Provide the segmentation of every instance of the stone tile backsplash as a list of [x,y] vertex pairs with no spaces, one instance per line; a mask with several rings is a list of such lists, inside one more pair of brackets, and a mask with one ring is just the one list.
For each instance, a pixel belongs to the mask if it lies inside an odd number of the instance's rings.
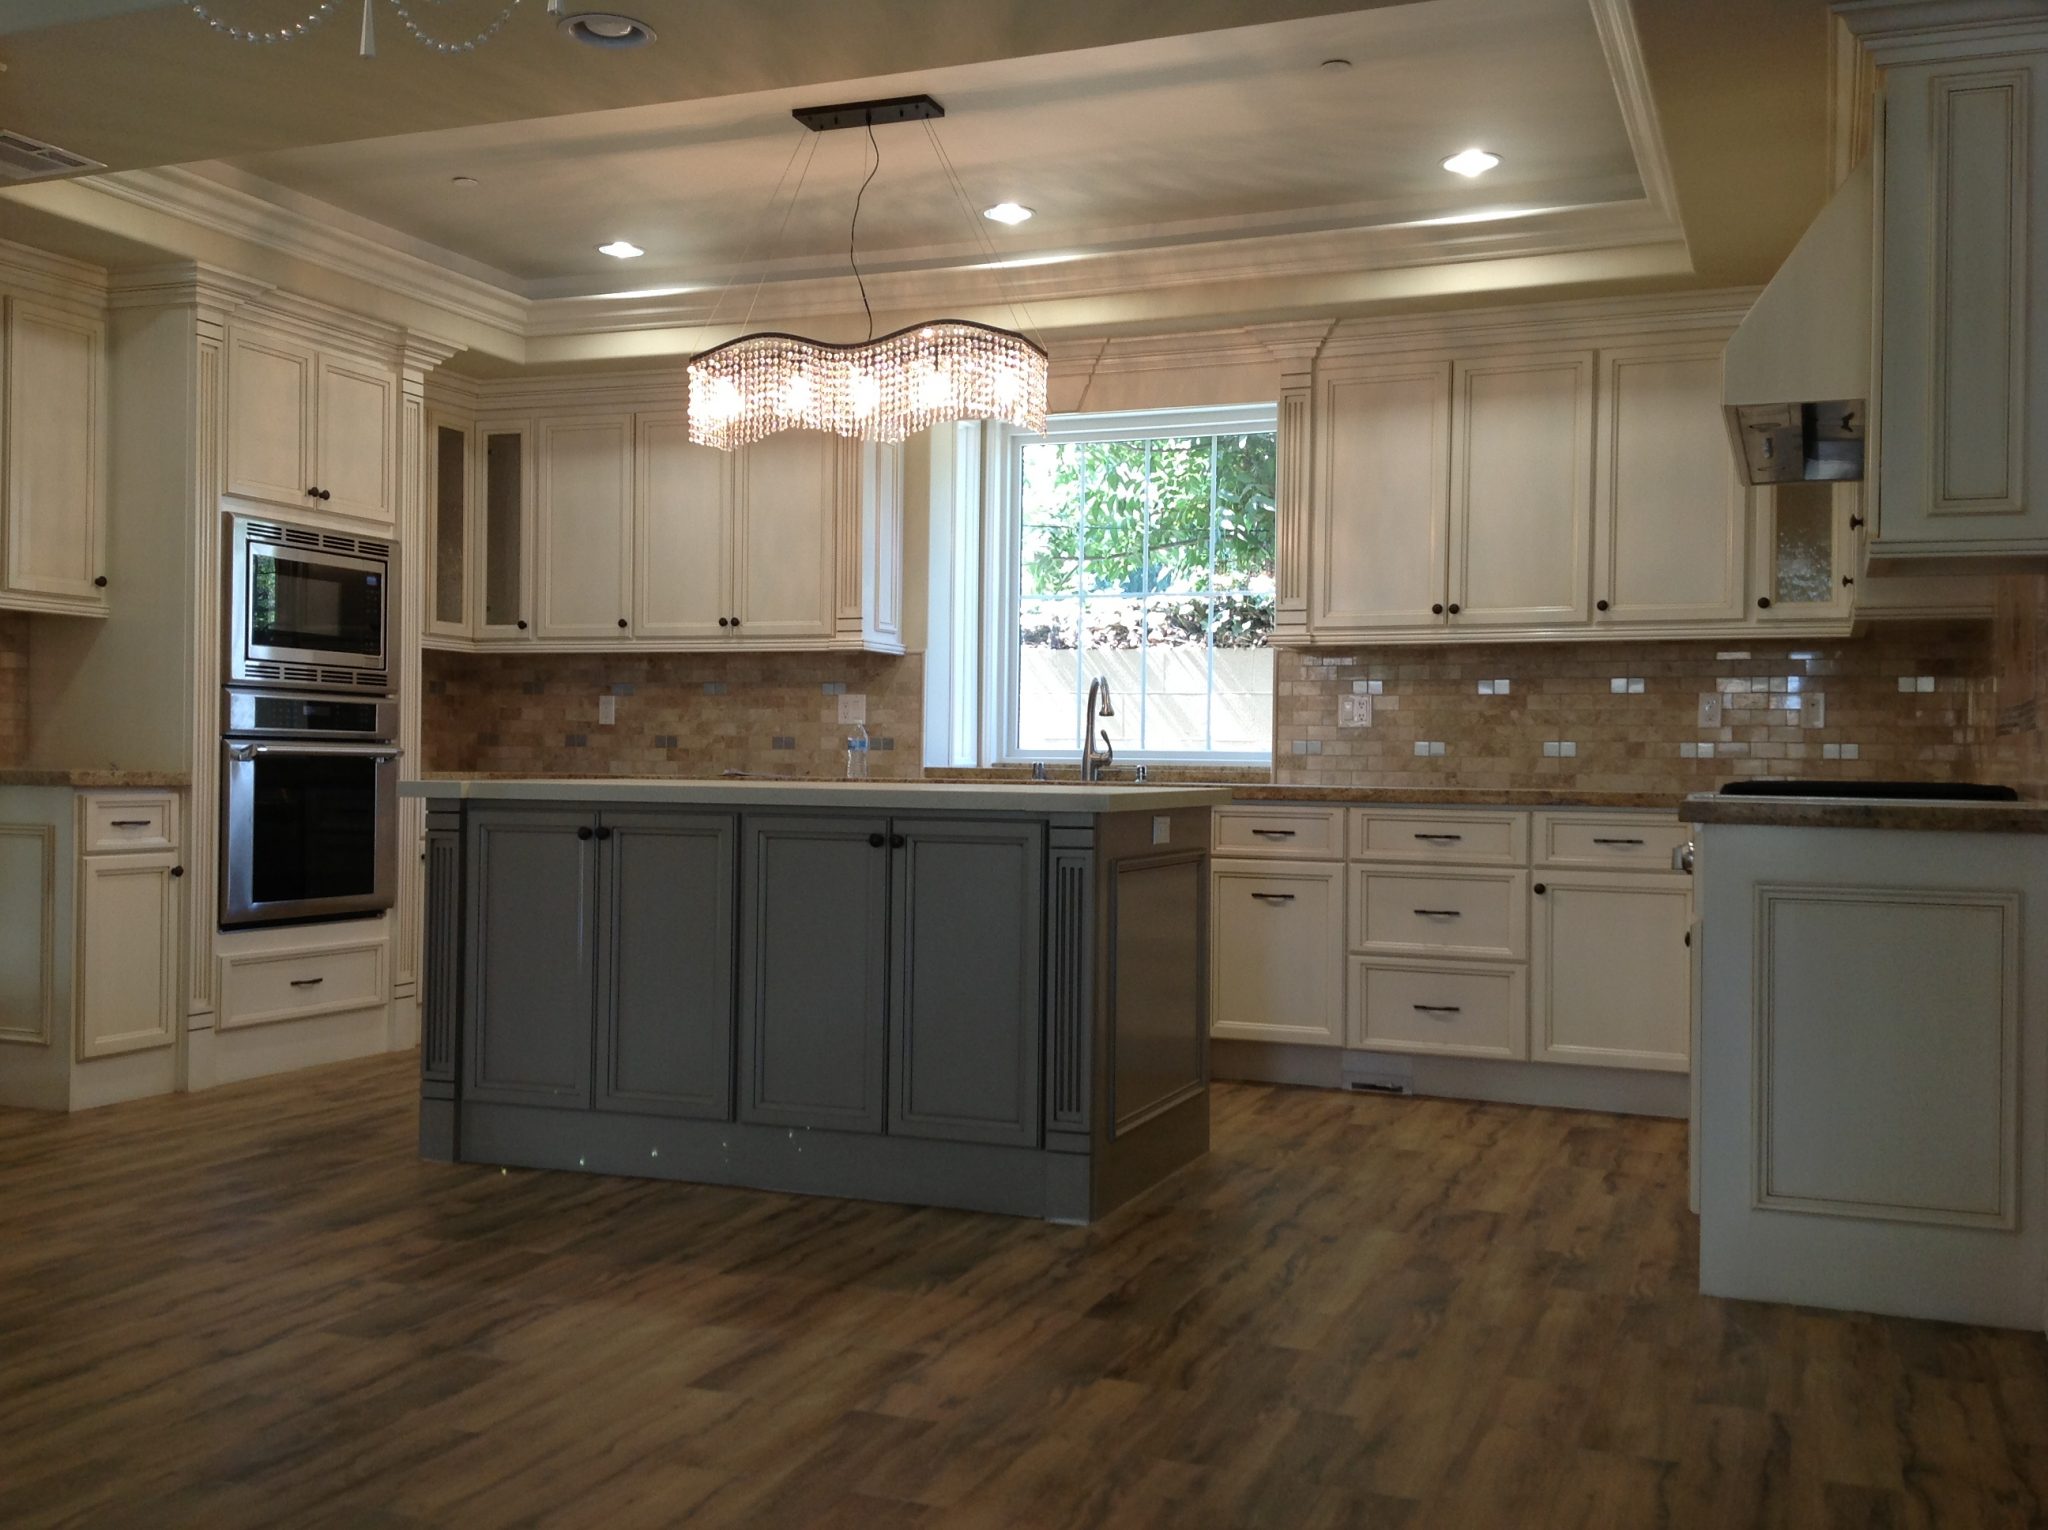
[[[1536,788],[1569,785],[1591,791],[1695,792],[1742,774],[1929,779],[1994,773],[1998,680],[1990,629],[1983,623],[1945,621],[1886,624],[1854,639],[1772,640],[1758,633],[1721,641],[1481,645],[1276,652],[1276,781],[1309,785],[1397,787]],[[1364,726],[1340,725],[1344,698],[1370,695]]]
[[2010,576],[2000,581],[1995,628],[1996,661],[1999,686],[1994,739],[1986,775],[2015,784],[2030,798],[2048,798],[2048,576]]
[[27,758],[29,737],[29,617],[22,613],[0,612],[0,768],[23,764]]
[[[856,653],[722,654],[471,654],[429,650],[423,657],[424,769],[430,772],[541,774],[715,776],[726,769],[778,775],[835,776],[844,772],[846,726],[836,721],[842,693],[866,695],[871,777],[915,777],[921,770],[922,659]],[[610,697],[615,721],[601,722],[601,700]]]

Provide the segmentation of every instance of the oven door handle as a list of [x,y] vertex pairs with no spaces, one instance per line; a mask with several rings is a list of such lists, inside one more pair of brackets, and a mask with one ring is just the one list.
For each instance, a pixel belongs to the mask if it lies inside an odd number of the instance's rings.
[[231,743],[228,747],[231,758],[244,761],[263,755],[335,755],[395,760],[402,756],[402,749],[393,745],[336,742],[330,743],[306,742],[284,743]]

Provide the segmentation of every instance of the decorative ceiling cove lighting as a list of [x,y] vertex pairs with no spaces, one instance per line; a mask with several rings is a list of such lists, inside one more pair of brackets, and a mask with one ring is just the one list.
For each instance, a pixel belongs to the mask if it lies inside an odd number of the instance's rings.
[[624,239],[616,239],[610,242],[597,247],[598,252],[614,258],[623,260],[638,258],[646,254],[643,249]]
[[1499,156],[1480,148],[1475,147],[1466,149],[1443,160],[1442,165],[1445,170],[1469,178],[1474,178],[1496,167],[1501,162]]
[[[643,22],[614,12],[585,12],[562,17],[562,0],[546,0],[546,14],[559,17],[559,28],[578,41],[603,48],[629,48],[643,46],[655,40],[655,32]],[[462,38],[440,37],[421,23],[414,7],[429,8],[446,4],[448,0],[383,0],[411,39],[431,51],[443,55],[468,54],[495,38],[512,17],[522,0],[508,0],[484,29]],[[344,0],[319,0],[301,20],[270,28],[241,25],[219,14],[201,0],[190,0],[189,9],[212,29],[236,42],[271,45],[288,43],[309,35],[334,14]],[[380,0],[362,0],[358,55],[367,59],[376,55],[375,21]]]
[[[928,95],[805,109],[792,114],[815,134],[853,126],[866,129],[873,162],[855,197],[848,256],[868,318],[868,337],[860,342],[832,343],[776,331],[747,333],[699,355],[688,366],[691,440],[727,451],[786,429],[805,428],[891,444],[942,420],[997,419],[1036,433],[1046,425],[1048,354],[1021,332],[957,318],[930,319],[875,338],[872,312],[856,259],[860,201],[881,166],[873,129],[878,123],[924,122],[926,133],[973,229],[993,260],[994,255],[955,169],[930,124],[944,109]],[[782,221],[786,225],[810,162],[806,159]],[[801,139],[782,177],[783,181],[807,142],[815,155],[816,138]],[[755,286],[755,301],[770,262],[765,260]],[[771,212],[780,195],[780,180],[767,206]]]
[[1008,225],[1015,226],[1029,220],[1034,214],[1034,209],[1006,200],[984,210],[983,215],[987,219]]

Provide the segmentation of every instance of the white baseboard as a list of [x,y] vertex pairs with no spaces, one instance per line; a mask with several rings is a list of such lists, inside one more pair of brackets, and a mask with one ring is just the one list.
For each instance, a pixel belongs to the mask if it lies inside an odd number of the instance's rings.
[[1689,1079],[1683,1074],[1529,1062],[1346,1051],[1330,1048],[1212,1039],[1210,1053],[1212,1075],[1217,1078],[1338,1089],[1368,1082],[1419,1095],[1684,1119],[1689,1113]]

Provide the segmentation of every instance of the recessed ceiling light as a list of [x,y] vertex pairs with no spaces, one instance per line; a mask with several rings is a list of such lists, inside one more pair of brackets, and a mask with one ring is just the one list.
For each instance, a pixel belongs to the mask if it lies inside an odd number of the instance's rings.
[[643,255],[646,251],[624,239],[619,239],[597,247],[599,252],[621,260],[637,258]]
[[1501,162],[1499,156],[1480,148],[1473,147],[1462,151],[1442,161],[1443,169],[1468,178],[1476,177],[1495,167]]
[[465,190],[474,189],[479,186],[480,182],[477,178],[465,175],[458,175],[451,178],[451,184],[456,188]]
[[1004,201],[985,210],[983,216],[988,219],[1010,225],[1018,225],[1034,216],[1034,210],[1011,201]]
[[558,27],[578,41],[594,47],[613,49],[636,48],[652,43],[656,38],[655,31],[644,22],[618,13],[599,11],[590,11],[561,17]]

